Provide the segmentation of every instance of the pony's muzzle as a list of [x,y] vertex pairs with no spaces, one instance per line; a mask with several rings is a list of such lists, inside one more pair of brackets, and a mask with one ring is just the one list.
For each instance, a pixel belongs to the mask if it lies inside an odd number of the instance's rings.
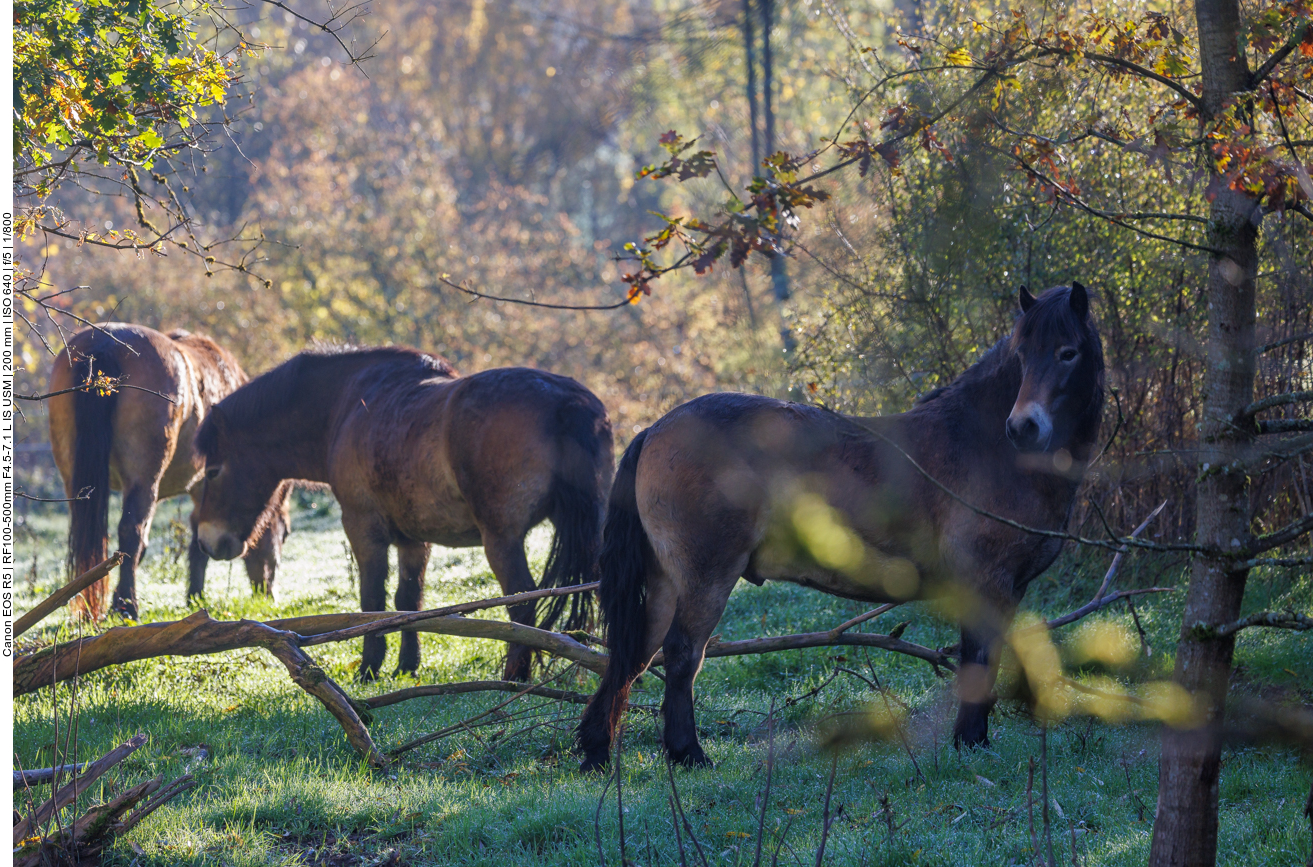
[[1031,402],[1021,407],[1014,408],[1007,421],[1005,427],[1007,437],[1018,450],[1024,452],[1041,452],[1047,450],[1052,437],[1053,425],[1048,413],[1040,404]]
[[212,522],[202,522],[197,528],[197,536],[201,549],[210,557],[217,560],[230,560],[238,558],[243,554],[245,546],[244,541],[220,526]]

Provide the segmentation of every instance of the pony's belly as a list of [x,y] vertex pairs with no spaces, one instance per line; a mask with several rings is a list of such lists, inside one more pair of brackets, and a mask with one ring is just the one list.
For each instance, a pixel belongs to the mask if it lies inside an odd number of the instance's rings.
[[889,555],[870,546],[851,551],[819,550],[812,552],[783,550],[768,543],[759,548],[753,559],[753,567],[757,578],[795,583],[837,596],[875,602],[901,601],[922,596],[924,583],[920,569],[910,558]]

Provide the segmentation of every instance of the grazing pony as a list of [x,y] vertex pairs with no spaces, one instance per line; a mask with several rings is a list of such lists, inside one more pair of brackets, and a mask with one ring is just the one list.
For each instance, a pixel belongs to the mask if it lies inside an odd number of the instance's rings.
[[[206,551],[220,560],[239,556],[264,523],[270,494],[288,478],[328,483],[341,506],[343,525],[359,567],[362,611],[384,611],[389,546],[397,546],[400,577],[395,600],[397,610],[419,610],[431,543],[457,547],[482,545],[503,592],[511,594],[535,589],[523,546],[527,532],[546,518],[556,531],[540,587],[561,587],[593,580],[605,499],[614,466],[612,432],[603,404],[573,379],[535,370],[505,367],[462,377],[443,359],[404,347],[306,351],[249,383],[216,406],[200,428],[196,445],[206,461],[197,532]],[[364,638],[361,678],[376,677],[386,652],[387,637],[373,634]],[[528,679],[530,649],[513,644],[508,650],[504,674],[509,679]],[[414,673],[419,666],[419,643],[415,632],[402,632],[398,671]],[[571,596],[571,627],[583,625],[588,615],[589,599]],[[513,622],[534,625],[535,606],[531,603],[509,609]],[[549,605],[542,626],[551,627],[566,605],[562,596]]]
[[[202,471],[203,461],[192,449],[193,437],[209,408],[248,380],[233,356],[210,339],[179,330],[164,334],[140,325],[109,323],[80,330],[71,337],[54,362],[48,390],[58,393],[47,401],[52,451],[70,501],[69,565],[74,576],[83,573],[107,557],[109,490],[123,491],[122,515],[118,527],[119,549],[128,556],[119,568],[119,583],[113,597],[113,610],[133,620],[138,614],[134,572],[145,552],[157,501],[187,493]],[[248,575],[256,592],[272,592],[282,544],[289,527],[286,492],[273,502],[269,528],[256,541],[245,560]],[[189,559],[188,599],[202,595],[208,558],[196,542],[194,514]],[[84,591],[81,604],[94,619],[102,615],[108,577]],[[106,395],[81,386],[100,374],[120,380],[125,387]]]
[[1064,530],[1099,428],[1104,396],[1102,351],[1083,286],[1075,282],[1035,297],[1020,289],[1021,315],[1012,331],[958,379],[903,414],[871,419],[850,418],[817,408],[749,395],[721,393],[704,396],[679,406],[632,440],[619,465],[605,520],[599,593],[611,652],[607,670],[576,731],[585,771],[603,767],[632,682],[664,647],[664,743],[671,762],[707,765],[694,723],[693,686],[707,643],[737,581],[786,580],[846,598],[875,602],[939,597],[951,606],[962,627],[955,744],[985,745],[1001,639],[1028,584],[1057,558],[1062,539],[1024,532],[981,514],[966,503],[1032,528]]

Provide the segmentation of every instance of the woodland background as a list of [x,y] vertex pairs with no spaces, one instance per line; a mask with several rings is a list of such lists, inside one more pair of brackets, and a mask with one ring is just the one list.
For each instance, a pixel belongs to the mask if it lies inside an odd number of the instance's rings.
[[[754,259],[740,272],[719,263],[710,276],[672,273],[641,303],[609,311],[556,311],[471,299],[443,282],[444,277],[491,294],[564,304],[603,305],[625,299],[623,248],[661,227],[649,212],[702,213],[712,207],[714,184],[635,180],[636,169],[660,155],[656,139],[668,129],[699,133],[735,186],[753,174],[740,3],[397,1],[375,4],[349,35],[381,39],[366,62],[351,67],[337,42],[287,12],[260,6],[246,11],[249,37],[269,46],[238,62],[240,82],[213,112],[232,121],[180,183],[202,239],[244,238],[216,248],[210,265],[184,255],[125,254],[35,234],[25,256],[53,291],[85,286],[59,300],[83,316],[206,332],[234,350],[251,374],[266,369],[315,340],[409,344],[443,354],[464,372],[518,363],[578,377],[603,399],[623,441],[673,406],[706,390],[737,389],[810,400],[847,412],[871,414],[905,410],[916,396],[950,380],[1008,329],[1019,283],[1037,290],[1077,278],[1093,289],[1116,401],[1105,416],[1111,445],[1090,476],[1090,493],[1114,526],[1131,526],[1162,498],[1170,503],[1157,534],[1184,539],[1190,532],[1205,255],[1040,200],[984,140],[944,158],[931,150],[908,150],[897,171],[828,178],[834,198],[807,216],[790,242],[789,300],[779,304],[767,265]],[[803,153],[838,133],[870,74],[865,45],[914,66],[919,56],[902,36],[989,14],[990,4],[907,2],[900,6],[806,0],[777,6],[773,34],[775,147]],[[1307,221],[1292,215],[1263,223],[1259,280],[1259,340],[1272,341],[1309,331],[1313,321],[1313,247]],[[1095,141],[1103,174],[1083,178],[1090,199],[1149,196],[1165,211],[1191,212],[1206,178],[1162,165],[1146,174],[1143,156]],[[1306,456],[1267,477],[1254,499],[1256,529],[1308,511],[1313,500]],[[1295,342],[1263,356],[1259,394],[1308,388],[1313,373],[1306,343]],[[131,203],[66,187],[56,198],[96,228],[132,225]],[[32,392],[46,375],[45,352],[29,338],[22,354]],[[1074,97],[1052,94],[1023,106],[1035,124]],[[1131,95],[1117,104],[1128,118],[1151,109]],[[30,448],[46,437],[38,417],[22,431]],[[1108,84],[1091,74],[1079,86],[1094,92]],[[1083,498],[1078,520],[1094,520]],[[242,259],[246,272],[221,267]]]

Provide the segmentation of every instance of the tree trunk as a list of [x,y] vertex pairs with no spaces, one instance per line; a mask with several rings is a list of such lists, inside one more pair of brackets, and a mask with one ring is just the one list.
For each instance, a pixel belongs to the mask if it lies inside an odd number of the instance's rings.
[[[1254,348],[1258,213],[1256,201],[1214,180],[1209,243],[1216,251],[1209,262],[1206,291],[1208,318],[1196,517],[1198,545],[1222,551],[1238,550],[1249,539],[1250,495],[1246,472],[1224,470],[1253,435],[1233,421],[1252,400],[1255,372]],[[1193,562],[1173,679],[1192,694],[1199,713],[1195,728],[1164,729],[1160,765],[1159,798],[1150,858],[1151,867],[1211,867],[1216,859],[1221,748],[1218,732],[1224,714],[1235,636],[1207,637],[1196,631],[1196,625],[1220,625],[1239,618],[1247,575],[1225,558],[1200,555]],[[1195,0],[1206,122],[1224,107],[1225,102],[1250,88],[1248,65],[1237,49],[1241,32],[1237,0]]]

